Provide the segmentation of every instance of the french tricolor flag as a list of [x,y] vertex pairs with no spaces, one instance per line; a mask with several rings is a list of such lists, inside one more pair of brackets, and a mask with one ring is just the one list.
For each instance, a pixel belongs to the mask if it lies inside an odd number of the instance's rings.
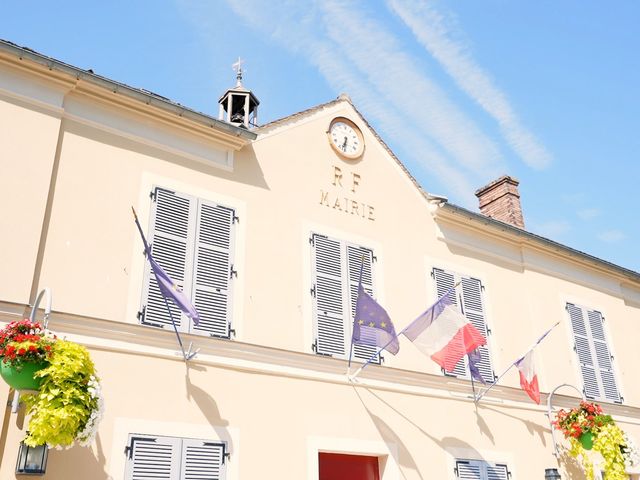
[[540,404],[540,394],[537,375],[535,371],[534,352],[532,348],[526,355],[515,362],[514,365],[519,369],[520,384],[522,388],[532,400],[538,404]]
[[453,303],[450,296],[452,289],[444,295],[432,306],[418,317],[401,332],[419,349],[437,363],[446,371],[451,372],[462,357],[482,345],[486,344],[486,340],[478,330],[461,314]]

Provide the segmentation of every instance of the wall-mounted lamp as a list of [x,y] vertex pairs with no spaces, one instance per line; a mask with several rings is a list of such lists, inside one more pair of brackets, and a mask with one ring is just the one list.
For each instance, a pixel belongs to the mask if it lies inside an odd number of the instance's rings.
[[561,476],[556,468],[549,468],[545,469],[545,480],[561,480]]
[[16,467],[16,474],[42,475],[45,474],[48,454],[48,449],[46,445],[42,445],[35,447],[30,447],[21,442],[18,454],[18,459]]

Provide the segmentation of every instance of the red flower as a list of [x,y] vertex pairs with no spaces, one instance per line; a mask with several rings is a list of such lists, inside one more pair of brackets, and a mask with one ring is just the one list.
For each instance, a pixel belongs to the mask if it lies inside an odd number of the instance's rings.
[[18,351],[18,355],[24,355],[26,353],[26,349],[24,348],[20,348]]
[[33,345],[30,345],[28,350],[31,352],[37,351],[37,347]]
[[51,350],[51,346],[49,345],[45,345],[45,347],[44,347],[47,352],[49,352]]

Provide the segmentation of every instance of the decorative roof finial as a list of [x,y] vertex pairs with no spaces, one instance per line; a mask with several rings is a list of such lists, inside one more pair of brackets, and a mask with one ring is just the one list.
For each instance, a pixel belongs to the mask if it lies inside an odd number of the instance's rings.
[[237,81],[236,86],[238,87],[242,86],[242,77],[243,73],[242,64],[245,62],[239,57],[238,56],[238,61],[231,65],[233,69],[236,73],[236,77]]

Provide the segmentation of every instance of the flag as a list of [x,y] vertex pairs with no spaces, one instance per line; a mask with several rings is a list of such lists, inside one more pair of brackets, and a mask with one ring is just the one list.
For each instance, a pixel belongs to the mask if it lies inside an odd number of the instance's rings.
[[556,322],[554,325],[541,335],[525,355],[519,359],[515,361],[513,365],[517,367],[519,371],[520,381],[520,385],[532,400],[538,404],[540,403],[540,395],[537,375],[535,371],[534,352],[534,348],[561,322]]
[[451,289],[433,305],[412,322],[402,333],[424,353],[429,356],[446,371],[450,372],[465,354],[471,352],[480,346],[487,343],[482,334],[457,310],[450,297]]
[[359,344],[370,345],[385,349],[394,355],[398,353],[399,349],[399,343],[394,326],[389,316],[383,307],[378,304],[372,297],[368,295],[360,282],[358,289],[358,295],[356,303],[356,309],[354,318],[352,342]]
[[515,362],[514,365],[519,369],[520,383],[522,388],[535,403],[540,404],[540,394],[537,375],[535,371],[534,358],[534,351],[532,348],[526,355]]
[[180,309],[188,317],[193,321],[194,325],[198,325],[200,320],[198,312],[190,301],[186,296],[166,273],[153,257],[150,251],[147,251],[147,257],[150,263],[153,272],[155,276],[161,293],[164,297],[172,300]]
[[478,365],[481,360],[481,354],[479,349],[475,349],[467,354],[469,367],[470,375],[472,379],[478,381],[484,385],[486,385],[486,382],[482,376]]
[[200,319],[199,314],[191,302],[156,261],[153,257],[149,246],[144,235],[136,214],[134,209],[134,218],[145,248],[145,253],[150,264],[161,293],[165,299],[171,299],[175,305],[179,307],[184,314],[193,321],[194,325],[198,326]]

